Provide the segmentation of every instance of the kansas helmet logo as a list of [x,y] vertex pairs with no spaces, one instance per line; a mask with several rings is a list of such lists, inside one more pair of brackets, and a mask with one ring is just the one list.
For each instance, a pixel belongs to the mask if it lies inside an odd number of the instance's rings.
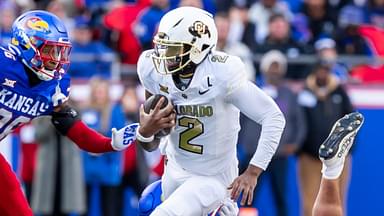
[[201,38],[203,35],[208,34],[209,39],[211,36],[210,32],[207,25],[206,25],[200,21],[196,21],[196,23],[195,21],[191,27],[189,27],[189,31],[193,36]]
[[26,27],[30,28],[30,29],[38,31],[47,33],[48,31],[49,33],[49,24],[45,21],[40,18],[36,17],[29,19],[26,23]]

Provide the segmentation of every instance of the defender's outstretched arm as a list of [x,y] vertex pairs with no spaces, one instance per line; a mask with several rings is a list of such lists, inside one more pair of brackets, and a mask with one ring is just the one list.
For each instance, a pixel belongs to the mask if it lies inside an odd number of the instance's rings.
[[103,135],[90,128],[81,121],[77,113],[73,108],[66,104],[56,107],[52,115],[52,122],[55,127],[61,134],[66,136],[70,139],[82,149],[89,152],[97,153],[101,153],[114,151],[118,151],[122,150],[126,148],[135,141],[135,136],[138,125],[137,123],[131,124],[119,130],[112,129],[112,136],[111,138],[103,136]]

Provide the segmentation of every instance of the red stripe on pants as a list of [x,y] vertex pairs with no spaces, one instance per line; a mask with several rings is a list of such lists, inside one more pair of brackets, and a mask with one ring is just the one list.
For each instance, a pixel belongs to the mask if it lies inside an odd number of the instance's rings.
[[34,216],[21,189],[20,184],[12,170],[10,166],[3,156],[0,153],[0,216]]

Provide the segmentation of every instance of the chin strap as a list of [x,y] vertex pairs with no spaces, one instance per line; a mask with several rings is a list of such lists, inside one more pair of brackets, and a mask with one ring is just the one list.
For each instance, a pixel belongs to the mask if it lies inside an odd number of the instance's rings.
[[193,75],[196,69],[196,67],[197,65],[192,62],[190,62],[190,63],[178,72],[176,73],[179,77],[184,79],[185,78],[191,78]]

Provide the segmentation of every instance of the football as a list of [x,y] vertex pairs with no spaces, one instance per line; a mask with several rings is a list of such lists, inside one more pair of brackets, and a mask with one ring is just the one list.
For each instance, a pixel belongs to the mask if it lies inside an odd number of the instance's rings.
[[[150,110],[154,109],[159,100],[160,100],[162,97],[166,99],[164,100],[162,106],[161,104],[161,109],[167,106],[170,100],[165,96],[160,94],[155,94],[148,98],[144,103],[144,112],[148,114],[149,114]],[[155,136],[159,138],[166,136],[170,133],[172,128],[165,128],[161,130],[160,130]]]

